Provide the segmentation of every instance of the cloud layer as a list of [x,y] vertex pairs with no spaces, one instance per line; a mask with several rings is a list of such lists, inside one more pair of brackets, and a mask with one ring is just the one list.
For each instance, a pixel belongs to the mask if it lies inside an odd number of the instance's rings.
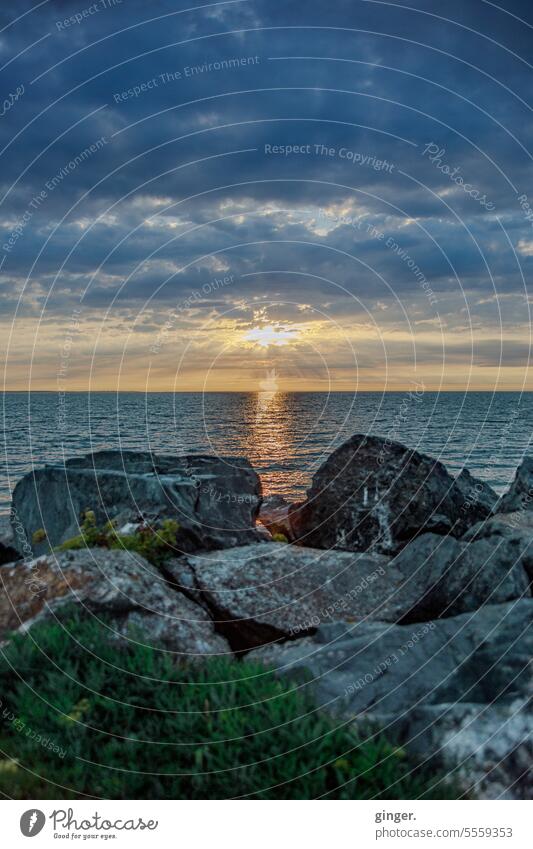
[[[399,388],[420,379],[430,388],[518,389],[527,384],[530,327],[528,286],[533,262],[531,58],[532,26],[527,2],[422,3],[416,6],[376,0],[297,4],[247,0],[190,6],[170,1],[100,0],[92,4],[49,0],[32,9],[30,4],[0,11],[0,60],[5,96],[0,119],[1,178],[0,306],[8,388],[65,388],[254,389],[273,367],[284,389]],[[262,327],[292,328],[287,345],[259,345]]]

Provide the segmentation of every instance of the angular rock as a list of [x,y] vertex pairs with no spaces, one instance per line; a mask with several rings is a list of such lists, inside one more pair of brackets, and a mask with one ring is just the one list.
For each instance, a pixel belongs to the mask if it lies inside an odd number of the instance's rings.
[[16,547],[15,535],[11,523],[9,516],[0,516],[0,565],[12,562],[19,560],[21,556]]
[[479,608],[484,604],[497,604],[531,595],[527,570],[529,557],[519,539],[501,537],[497,540],[481,539],[470,543],[432,534],[424,534],[405,547],[394,559],[393,564],[402,576],[404,583],[396,600],[404,609],[403,622],[418,622],[442,616],[452,616]]
[[462,540],[469,541],[494,535],[507,536],[511,536],[516,533],[523,533],[527,536],[533,536],[533,511],[516,511],[507,513],[496,513],[485,521],[480,522],[473,526],[463,535]]
[[395,602],[395,595],[402,578],[385,556],[336,552],[324,552],[285,544],[269,543],[210,553],[206,555],[190,555],[166,563],[166,569],[178,586],[205,607],[235,650],[246,650],[275,640],[299,637],[314,630],[321,622],[347,618],[362,618],[373,615],[396,620],[401,613]]
[[515,556],[522,564],[533,586],[533,511],[516,511],[509,513],[497,513],[491,518],[474,526],[461,538],[466,541],[479,540],[485,539],[493,546],[500,546],[502,537],[509,544],[514,546]]
[[478,607],[487,601],[498,602],[530,595],[529,582],[520,561],[514,561],[515,545],[503,539],[496,547],[484,542],[468,544],[435,535],[424,535],[411,543],[392,561],[381,555],[319,550],[273,543],[184,557],[166,564],[166,569],[176,583],[206,608],[234,648],[243,651],[272,641],[291,639],[311,633],[326,621],[377,619],[390,622],[421,621],[441,615],[448,616]]
[[501,795],[511,798],[532,798],[532,786],[526,775],[532,761],[531,716],[532,682],[529,663],[533,649],[533,600],[525,599],[512,603],[484,606],[476,612],[416,625],[392,625],[381,622],[322,624],[313,637],[256,650],[247,657],[274,667],[279,673],[305,685],[319,706],[344,718],[376,726],[397,737],[404,746],[424,759],[434,757],[457,771],[465,789],[471,789],[483,799]]
[[462,790],[470,796],[481,799],[533,799],[533,776],[532,771],[533,755],[531,699],[526,697],[502,704],[450,703],[416,708],[410,713],[408,725],[403,734],[407,732],[411,752],[423,760],[430,753],[436,753],[445,768],[454,774]]
[[439,461],[397,443],[378,437],[355,435],[334,452],[315,474],[305,502],[292,507],[290,517],[296,538],[304,545],[326,549],[373,551],[389,554],[396,552],[420,533],[429,532],[461,536],[469,526],[489,516],[489,493],[484,490],[484,497],[466,505],[465,489],[470,481],[463,476],[458,483]]
[[0,638],[5,639],[9,633],[26,630],[36,622],[54,614],[58,615],[65,606],[75,604],[90,612],[111,616],[118,633],[126,634],[130,626],[143,626],[151,637],[161,640],[167,648],[190,657],[229,652],[229,646],[221,636],[215,633],[213,624],[204,610],[181,594],[170,588],[155,568],[137,554],[119,550],[86,549],[45,556],[2,567],[1,574],[3,591],[0,595]]
[[93,510],[98,526],[116,518],[120,524],[136,522],[141,515],[152,526],[167,518],[175,519],[181,526],[176,550],[210,549],[245,544],[260,539],[254,526],[261,501],[260,480],[247,460],[199,456],[158,456],[143,452],[103,451],[69,461],[63,466],[46,466],[27,475],[18,482],[13,493],[13,506],[35,553],[41,553],[79,534],[83,513],[88,509]]
[[498,513],[506,513],[524,510],[529,511],[533,510],[533,457],[525,457],[515,473],[515,477],[508,490],[501,498],[496,507]]
[[499,498],[496,492],[485,482],[471,475],[465,467],[455,480],[455,487],[462,499],[461,511],[465,513],[472,508],[476,508],[476,516],[481,510],[486,516],[490,516],[498,503]]

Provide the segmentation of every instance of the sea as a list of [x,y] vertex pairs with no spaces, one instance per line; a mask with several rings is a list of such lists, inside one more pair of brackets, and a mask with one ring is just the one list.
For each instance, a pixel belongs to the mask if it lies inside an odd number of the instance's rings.
[[12,489],[19,478],[33,468],[101,449],[139,450],[178,455],[198,453],[248,459],[261,476],[264,495],[280,494],[289,499],[302,497],[314,473],[332,451],[355,433],[373,434],[397,441],[441,460],[454,475],[465,467],[500,493],[506,489],[524,455],[530,451],[533,431],[533,393],[449,392],[423,392],[417,388],[403,392],[288,393],[273,391],[250,393],[108,393],[6,392],[3,397],[2,433],[4,450],[0,479],[0,513],[8,513]]

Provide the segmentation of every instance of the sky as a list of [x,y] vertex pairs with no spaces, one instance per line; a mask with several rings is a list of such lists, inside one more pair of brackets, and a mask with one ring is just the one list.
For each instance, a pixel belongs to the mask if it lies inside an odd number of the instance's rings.
[[3,101],[0,105],[0,332],[5,362],[4,385],[7,390],[269,391],[530,390],[530,287],[533,264],[533,9],[530,2],[337,0],[332,3],[254,0],[191,4],[191,0],[95,0],[47,0],[33,5],[24,1],[0,9],[0,67]]

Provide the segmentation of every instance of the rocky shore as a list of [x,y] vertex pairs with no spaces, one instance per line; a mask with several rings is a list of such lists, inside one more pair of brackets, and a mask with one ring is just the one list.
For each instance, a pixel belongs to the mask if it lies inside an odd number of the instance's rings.
[[0,526],[0,639],[4,642],[46,617],[58,617],[74,603],[91,615],[107,614],[114,624],[112,640],[128,640],[133,628],[141,627],[148,638],[186,660],[198,662],[211,655],[254,658],[309,689],[320,708],[344,720],[386,730],[422,761],[432,760],[457,772],[466,791],[479,798],[532,798],[532,710],[533,460],[526,457],[502,498],[465,470],[455,479],[440,462],[388,440],[355,434],[318,468],[304,502],[289,504],[274,496],[262,500],[260,478],[245,458],[155,455],[147,453],[104,451],[33,471],[16,483],[10,519]]

